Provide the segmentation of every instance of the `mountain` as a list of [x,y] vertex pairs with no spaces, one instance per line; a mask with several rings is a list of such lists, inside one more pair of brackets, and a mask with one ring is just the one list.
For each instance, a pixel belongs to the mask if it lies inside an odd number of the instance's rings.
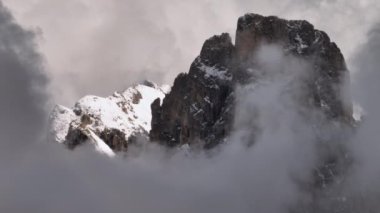
[[112,95],[106,98],[90,95],[86,96],[77,101],[72,109],[57,104],[50,115],[51,131],[55,141],[65,144],[68,148],[73,149],[84,142],[89,141],[95,145],[98,151],[102,152],[113,157],[115,151],[127,151],[129,143],[133,143],[140,137],[146,137],[151,128],[151,113],[150,104],[156,99],[162,99],[169,90],[169,86],[164,86],[160,87],[153,83],[147,81],[142,84],[135,85],[122,92],[116,92]]
[[285,55],[290,55],[306,61],[311,64],[311,68],[306,70],[310,77],[304,80],[305,88],[304,94],[299,103],[307,107],[319,109],[330,119],[350,122],[352,118],[352,103],[342,98],[344,80],[348,77],[348,73],[343,55],[337,45],[331,41],[326,33],[316,29],[308,21],[292,20],[286,20],[273,16],[267,17],[255,14],[246,14],[238,19],[235,44],[233,44],[230,36],[226,33],[212,37],[206,40],[199,55],[191,65],[189,72],[178,75],[170,93],[166,95],[161,105],[158,99],[152,105],[152,129],[150,133],[151,140],[169,146],[176,146],[186,144],[200,144],[206,148],[211,148],[223,141],[231,131],[235,102],[235,86],[258,82],[263,74],[259,70],[267,71],[256,62],[255,57],[257,53],[263,45],[277,45]]
[[193,62],[188,73],[182,73],[177,76],[170,92],[168,88],[163,89],[150,82],[132,87],[121,93],[116,92],[111,96],[105,98],[94,96],[85,96],[76,103],[73,109],[69,109],[62,106],[56,106],[51,115],[52,131],[56,141],[66,144],[71,149],[89,139],[91,131],[101,139],[114,151],[126,151],[129,143],[133,142],[139,137],[144,137],[169,147],[188,145],[200,146],[209,149],[223,142],[231,132],[236,102],[235,87],[242,85],[253,84],[261,79],[267,70],[259,64],[255,58],[263,45],[277,45],[284,54],[309,62],[311,68],[305,69],[309,77],[304,80],[303,93],[298,102],[307,108],[320,110],[329,120],[343,122],[349,124],[353,122],[351,101],[342,97],[344,83],[349,75],[343,55],[337,45],[331,41],[325,32],[315,29],[313,25],[306,21],[298,20],[286,20],[273,16],[266,17],[256,14],[246,14],[238,19],[234,45],[229,34],[225,33],[211,37],[205,41],[199,55]]

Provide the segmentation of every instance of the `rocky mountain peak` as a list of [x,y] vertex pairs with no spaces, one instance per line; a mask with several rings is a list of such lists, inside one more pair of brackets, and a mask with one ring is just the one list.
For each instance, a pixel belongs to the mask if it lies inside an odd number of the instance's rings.
[[206,40],[203,45],[202,49],[199,56],[202,62],[206,65],[211,67],[216,66],[221,66],[220,68],[224,67],[224,68],[228,66],[232,56],[234,48],[231,38],[228,33],[224,33],[220,35],[216,35]]
[[[333,123],[339,126],[350,126],[352,122],[352,102],[343,96],[344,83],[348,75],[344,58],[336,44],[332,42],[326,33],[316,29],[308,21],[286,20],[273,16],[267,17],[255,14],[247,14],[239,18],[237,26],[235,45],[232,44],[230,36],[225,33],[218,36],[214,36],[205,41],[199,56],[192,63],[189,72],[178,75],[170,92],[166,95],[161,104],[159,100],[154,101],[152,105],[152,128],[149,135],[151,140],[170,147],[181,146],[197,147],[210,149],[226,141],[232,143],[228,138],[234,127],[234,118],[239,94],[236,88],[248,87],[252,93],[259,82],[272,74],[273,63],[279,63],[269,59],[274,55],[268,54],[264,55],[264,61],[270,63],[269,68],[261,64],[259,58],[263,47],[276,47],[276,51],[284,58],[283,64],[276,65],[275,76],[284,72],[280,77],[284,81],[294,76],[287,76],[286,66],[292,59],[302,74],[289,81],[296,84],[297,95],[291,99],[300,107],[299,114],[307,119],[311,119],[316,111],[319,118],[329,125]],[[344,147],[339,145],[342,139],[327,139],[322,133],[319,144],[318,163],[315,168],[313,177],[308,184],[316,199],[322,194],[328,185],[339,184],[339,176],[344,173],[349,163]],[[255,143],[256,136],[260,134],[260,129],[255,127],[255,116],[247,115],[250,127],[247,141],[242,141],[251,145]],[[251,112],[244,113],[258,114],[254,108],[250,108]],[[299,64],[308,64],[304,68]]]
[[311,77],[306,80],[307,87],[304,98],[309,107],[320,109],[328,117],[332,119],[347,120],[352,119],[352,107],[350,102],[341,98],[343,83],[348,75],[344,58],[336,44],[332,42],[325,32],[316,29],[308,21],[292,20],[286,20],[273,16],[266,17],[256,14],[246,14],[238,19],[235,44],[232,44],[230,36],[226,33],[207,39],[204,43],[200,54],[193,62],[188,73],[178,75],[170,92],[164,99],[162,105],[157,101],[152,104],[152,129],[150,133],[151,140],[171,146],[187,144],[202,144],[201,146],[211,147],[223,141],[231,129],[234,107],[234,89],[237,84],[251,83],[258,80],[259,75],[251,70],[257,70],[258,66],[255,62],[256,53],[261,46],[274,44],[280,47],[285,55],[291,55],[306,61],[311,64],[311,70],[305,70]]

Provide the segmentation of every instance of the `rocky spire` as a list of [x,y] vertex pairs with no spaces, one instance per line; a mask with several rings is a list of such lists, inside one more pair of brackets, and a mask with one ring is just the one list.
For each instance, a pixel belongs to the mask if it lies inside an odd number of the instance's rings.
[[234,47],[228,34],[225,33],[218,36],[213,36],[204,43],[200,54],[191,65],[189,73],[186,74],[182,73],[175,79],[171,92],[164,98],[162,105],[156,100],[152,105],[152,129],[150,133],[150,138],[163,144],[173,146],[190,143],[198,143],[203,145],[203,141],[211,139],[220,139],[226,135],[228,129],[226,125],[221,125],[217,128],[213,128],[219,123],[228,124],[224,121],[227,109],[230,105],[228,100],[232,90],[232,74],[229,67],[234,53]]
[[348,75],[344,58],[336,44],[332,42],[325,32],[315,29],[308,21],[286,20],[271,16],[267,17],[255,14],[247,14],[239,18],[237,25],[235,47],[232,43],[230,36],[225,33],[221,35],[212,37],[205,41],[199,56],[193,61],[188,74],[181,73],[176,79],[171,91],[164,99],[161,106],[159,101],[155,101],[152,106],[152,129],[150,133],[151,140],[171,146],[186,144],[199,144],[203,146],[210,147],[221,142],[228,134],[231,128],[234,103],[233,89],[235,85],[255,81],[255,74],[248,71],[256,66],[251,60],[260,46],[264,44],[275,44],[281,46],[284,52],[309,61],[314,66],[308,84],[308,93],[307,97],[311,107],[315,107],[322,110],[329,118],[343,120],[350,120],[352,112],[351,105],[341,98],[343,82]]

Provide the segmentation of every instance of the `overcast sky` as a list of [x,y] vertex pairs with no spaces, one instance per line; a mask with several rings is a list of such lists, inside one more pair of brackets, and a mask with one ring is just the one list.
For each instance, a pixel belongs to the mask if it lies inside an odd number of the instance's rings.
[[18,22],[23,26],[38,32],[39,49],[43,54],[47,71],[51,80],[50,87],[56,102],[70,106],[79,98],[86,94],[109,95],[114,91],[124,89],[130,85],[143,79],[150,79],[159,83],[171,84],[175,76],[181,72],[187,72],[192,61],[198,54],[205,39],[213,35],[228,31],[233,37],[238,17],[248,12],[258,13],[266,15],[274,15],[291,19],[305,19],[314,24],[316,28],[326,31],[342,50],[343,54],[349,59],[357,47],[364,42],[366,33],[377,19],[380,8],[380,2],[376,0],[259,0],[187,0],[183,1],[169,0],[48,0],[4,0],[4,4],[10,8]]

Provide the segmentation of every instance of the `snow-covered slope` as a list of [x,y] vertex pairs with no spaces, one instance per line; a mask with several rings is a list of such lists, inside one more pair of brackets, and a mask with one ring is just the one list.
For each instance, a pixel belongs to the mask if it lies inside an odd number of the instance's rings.
[[[162,100],[167,92],[169,92],[170,87],[165,85],[161,87],[147,81],[145,84],[139,84],[129,88],[122,92],[116,92],[112,95],[108,97],[101,97],[90,95],[84,97],[77,101],[72,109],[59,105],[55,106],[50,116],[51,128],[51,132],[55,140],[60,143],[64,143],[72,148],[85,141],[78,141],[78,137],[88,139],[96,146],[97,150],[110,156],[113,156],[113,151],[123,151],[122,147],[126,147],[132,136],[141,135],[147,135],[151,128],[151,103],[158,98]],[[81,134],[81,136],[70,137],[70,134]],[[70,141],[70,138],[75,138],[75,141]]]

